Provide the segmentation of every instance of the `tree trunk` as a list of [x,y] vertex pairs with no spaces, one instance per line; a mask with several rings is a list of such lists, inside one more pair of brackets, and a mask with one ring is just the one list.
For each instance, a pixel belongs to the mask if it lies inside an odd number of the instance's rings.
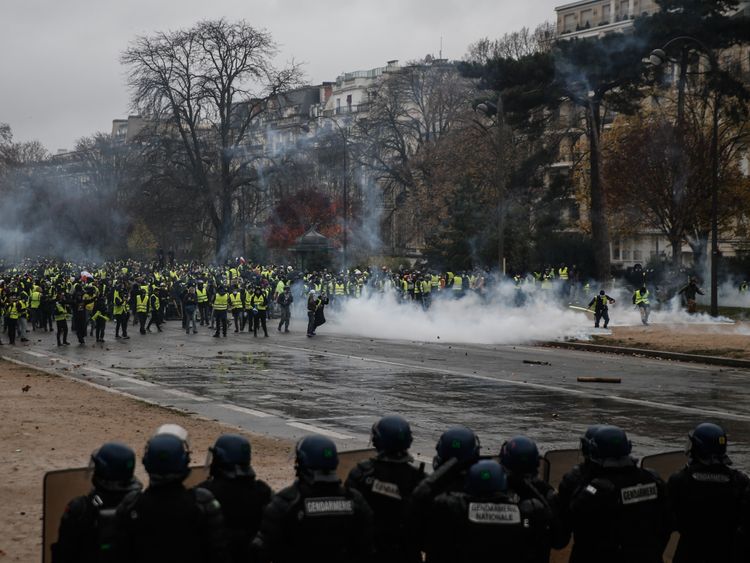
[[670,245],[672,249],[672,264],[675,271],[678,271],[681,266],[682,258],[681,260],[682,237],[670,237]]
[[216,237],[215,258],[218,263],[224,263],[229,256],[232,250],[232,241],[231,241],[233,221],[232,220],[232,202],[231,193],[222,193],[221,210],[219,218],[219,222],[216,229]]
[[603,282],[608,281],[611,275],[610,248],[610,239],[607,221],[607,212],[606,195],[601,181],[600,170],[600,160],[601,156],[599,140],[600,122],[600,102],[590,99],[589,106],[589,121],[587,133],[590,149],[590,216],[596,280]]

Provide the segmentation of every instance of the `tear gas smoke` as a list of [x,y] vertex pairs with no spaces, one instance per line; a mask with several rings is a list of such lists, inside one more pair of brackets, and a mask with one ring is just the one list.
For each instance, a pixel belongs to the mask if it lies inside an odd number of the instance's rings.
[[[433,299],[431,307],[426,311],[418,304],[400,302],[396,293],[368,293],[358,300],[347,300],[339,304],[333,302],[326,329],[331,332],[374,338],[397,339],[430,342],[512,345],[544,341],[557,341],[575,338],[587,340],[594,334],[605,333],[593,328],[593,315],[569,308],[567,298],[559,297],[562,287],[559,283],[548,289],[523,286],[524,303],[520,305],[514,283],[503,282],[484,298],[470,293],[460,299],[452,299],[448,289]],[[690,315],[680,307],[678,298],[653,308],[649,324],[725,324],[733,322],[725,318],[715,319],[705,314]],[[640,312],[631,304],[632,292],[621,287],[607,292],[617,302],[610,306],[610,326],[641,326]],[[580,306],[586,307],[595,294],[581,296]]]

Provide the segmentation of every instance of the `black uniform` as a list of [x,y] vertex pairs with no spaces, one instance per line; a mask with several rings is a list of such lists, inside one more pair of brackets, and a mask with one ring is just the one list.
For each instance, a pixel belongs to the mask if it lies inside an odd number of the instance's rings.
[[188,490],[179,481],[152,487],[141,493],[132,493],[126,497],[118,508],[116,516],[117,532],[116,548],[121,563],[163,563],[168,562],[191,563],[225,563],[228,559],[221,508],[211,492],[200,488]]
[[551,549],[563,549],[569,541],[569,534],[565,529],[562,519],[558,497],[553,487],[539,478],[523,478],[510,473],[508,477],[509,490],[524,502],[531,502],[535,510],[534,522],[535,528],[532,541],[525,546],[524,561],[536,563],[549,563]]
[[572,494],[567,512],[574,535],[574,543],[570,563],[599,563],[605,561],[609,563],[662,563],[662,555],[671,531],[664,484],[655,473],[636,467],[634,460],[632,465],[606,468],[591,463],[587,476],[579,482],[578,487]]
[[424,467],[414,467],[410,455],[392,456],[382,454],[368,460],[361,462],[350,472],[346,482],[347,487],[355,489],[361,493],[374,513],[375,545],[375,561],[392,563],[421,561],[418,543],[406,533],[405,516],[406,504],[414,490],[424,477]]
[[434,513],[434,503],[436,498],[443,493],[458,492],[463,492],[468,468],[462,463],[455,459],[451,459],[441,465],[421,482],[415,489],[407,509],[406,519],[408,532],[419,544],[426,555],[426,561],[433,561],[432,555],[441,549],[430,541],[436,537],[432,532]]
[[534,560],[527,557],[527,550],[544,536],[549,518],[545,507],[538,499],[522,500],[511,492],[478,497],[465,492],[449,492],[440,495],[434,500],[430,543],[433,547],[427,560],[431,563],[474,563],[482,561],[501,561],[505,563],[520,563]]
[[593,305],[594,306],[595,320],[595,327],[598,328],[601,320],[604,319],[604,328],[607,328],[609,323],[608,306],[610,302],[615,302],[612,298],[605,294],[604,296],[600,294],[594,297],[588,306],[589,308]]
[[671,511],[680,539],[673,559],[674,563],[707,563],[715,561],[730,561],[733,547],[736,540],[736,533],[741,523],[741,505],[744,491],[750,486],[750,481],[746,475],[721,464],[705,465],[698,462],[691,462],[684,468],[670,477],[667,488]]
[[252,540],[259,530],[264,507],[270,502],[273,493],[270,487],[263,481],[251,476],[229,478],[214,477],[197,486],[210,491],[221,505],[229,551],[233,562],[247,562],[251,556],[250,547]]
[[115,523],[115,510],[127,492],[104,492],[95,490],[85,496],[76,497],[67,505],[61,520],[57,542],[52,545],[52,563],[101,563],[115,560],[113,547]]
[[371,561],[373,532],[373,514],[361,494],[355,490],[348,490],[336,482],[309,483],[298,479],[294,484],[276,494],[264,512],[261,529],[254,542],[254,547],[261,561],[270,561],[277,563],[365,563]]

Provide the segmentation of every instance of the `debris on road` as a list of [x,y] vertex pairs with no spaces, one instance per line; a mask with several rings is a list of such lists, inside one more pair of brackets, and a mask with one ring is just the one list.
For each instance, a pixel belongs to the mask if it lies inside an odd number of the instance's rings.
[[621,378],[607,377],[578,377],[577,380],[578,382],[591,383],[612,383],[617,384],[621,383]]
[[527,360],[523,360],[524,365],[525,364],[534,365],[539,365],[548,366],[552,365],[550,363],[545,361]]

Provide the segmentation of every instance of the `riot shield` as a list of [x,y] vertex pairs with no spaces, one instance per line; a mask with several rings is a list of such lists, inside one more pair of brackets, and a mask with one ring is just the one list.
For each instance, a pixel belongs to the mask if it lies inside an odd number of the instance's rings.
[[[686,463],[687,459],[684,451],[673,451],[647,456],[641,459],[641,468],[648,469],[654,471],[666,482],[671,475],[683,468]],[[676,549],[679,538],[679,534],[675,532],[672,534],[664,554],[664,559],[666,563],[671,563]]]
[[559,450],[553,450],[546,453],[544,457],[546,464],[539,468],[546,470],[542,475],[545,481],[550,484],[553,488],[557,489],[561,481],[563,476],[575,466],[583,461],[580,450],[578,449],[563,449]]
[[666,482],[671,475],[683,468],[687,462],[687,458],[684,451],[673,451],[653,455],[642,458],[640,464],[642,468],[654,471]]
[[57,539],[60,521],[66,506],[75,497],[88,494],[92,487],[91,482],[91,472],[87,467],[53,471],[46,473],[43,480],[43,515],[42,520],[43,526],[42,530],[43,534],[43,563],[49,563],[51,559],[51,546]]
[[376,455],[377,451],[371,447],[366,449],[362,449],[340,452],[338,453],[339,463],[337,470],[337,474],[343,483],[345,481],[349,473],[358,463]]
[[[88,494],[92,490],[91,477],[91,470],[87,467],[47,472],[44,477],[43,484],[43,515],[42,520],[43,546],[42,563],[49,563],[51,559],[51,545],[57,541],[60,520],[67,504],[75,497]],[[191,467],[191,472],[184,482],[185,487],[191,488],[205,480],[209,475],[208,467],[204,466]]]

